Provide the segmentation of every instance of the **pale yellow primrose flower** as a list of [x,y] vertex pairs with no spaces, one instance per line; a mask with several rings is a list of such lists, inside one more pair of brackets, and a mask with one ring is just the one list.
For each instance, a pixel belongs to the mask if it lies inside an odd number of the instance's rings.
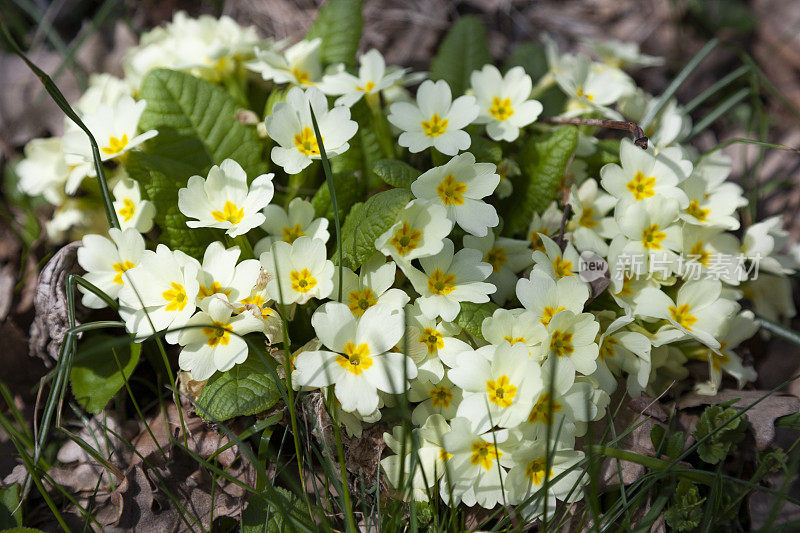
[[238,163],[231,159],[226,159],[218,166],[214,166],[210,169],[207,179],[196,175],[189,178],[187,186],[178,191],[178,206],[181,212],[189,218],[186,225],[192,228],[206,227],[224,229],[229,236],[234,237],[244,234],[263,223],[266,217],[260,211],[271,201],[274,191],[272,181],[274,173],[257,176],[248,187],[246,173]]
[[420,85],[417,92],[416,105],[405,102],[395,102],[390,107],[389,122],[403,131],[398,140],[400,146],[408,147],[413,154],[431,147],[446,155],[455,156],[459,151],[468,149],[471,143],[470,137],[463,129],[477,118],[480,110],[473,96],[465,95],[452,100],[451,88],[443,79],[436,82],[427,80]]

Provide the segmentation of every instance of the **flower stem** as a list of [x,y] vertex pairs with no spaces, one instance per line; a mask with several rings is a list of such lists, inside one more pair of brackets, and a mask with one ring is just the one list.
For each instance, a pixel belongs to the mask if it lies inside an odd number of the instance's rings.
[[249,241],[244,234],[238,236],[234,238],[232,238],[226,234],[226,239],[229,247],[234,246],[238,246],[241,253],[240,258],[241,260],[254,258],[254,254],[252,246]]
[[372,113],[373,119],[373,123],[377,139],[385,156],[392,159],[396,157],[394,146],[394,142],[388,122],[381,105],[379,92],[374,94],[367,94],[365,98],[368,105]]

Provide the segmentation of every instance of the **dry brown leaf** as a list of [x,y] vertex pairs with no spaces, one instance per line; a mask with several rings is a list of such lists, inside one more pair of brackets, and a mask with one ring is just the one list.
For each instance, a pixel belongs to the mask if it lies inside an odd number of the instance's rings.
[[[751,425],[758,450],[763,450],[770,446],[775,440],[775,419],[786,415],[795,413],[800,410],[800,398],[789,394],[777,393],[766,391],[721,390],[714,396],[706,396],[693,393],[679,399],[676,406],[680,409],[719,404],[738,399],[732,406],[740,408],[748,407],[755,402],[760,401],[744,413]],[[762,401],[758,400],[767,395]]]
[[30,332],[30,354],[41,357],[49,367],[53,361],[58,359],[58,353],[69,326],[66,296],[66,279],[71,274],[77,274],[83,271],[77,262],[77,251],[82,242],[72,242],[60,249],[48,262],[42,270],[39,276],[34,305],[36,313]]

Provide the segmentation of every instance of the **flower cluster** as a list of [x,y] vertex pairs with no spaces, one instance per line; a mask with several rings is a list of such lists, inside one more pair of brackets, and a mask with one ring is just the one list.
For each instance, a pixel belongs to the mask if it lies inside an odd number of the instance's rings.
[[[786,285],[797,258],[777,218],[751,225],[739,239],[736,209],[747,204],[741,188],[727,180],[731,160],[717,152],[700,156],[680,143],[689,120],[673,101],[649,125],[650,146],[645,150],[624,138],[613,161],[591,171],[598,139],[583,130],[566,173],[567,202],[531,215],[520,232],[506,229],[503,197],[525,195],[510,178],[522,140],[551,128],[537,121],[544,108],[535,97],[548,82],[566,95],[562,116],[640,119],[654,103],[620,67],[653,65],[657,60],[619,43],[593,45],[603,61],[561,53],[548,43],[549,73],[536,81],[520,66],[502,73],[491,64],[471,72],[466,94],[454,94],[446,80],[422,80],[413,98],[402,86],[420,78],[387,64],[376,49],[361,55],[358,71],[320,62],[320,38],[289,45],[264,41],[227,19],[190,19],[178,14],[172,24],[149,33],[127,59],[125,81],[97,77],[78,106],[101,147],[104,161],[117,162],[113,202],[123,229],[84,236],[78,259],[90,282],[119,304],[119,313],[138,341],[162,331],[166,342],[180,346],[179,366],[198,382],[245,362],[251,352],[244,337],[257,338],[290,364],[292,387],[303,392],[326,388],[354,434],[384,418],[385,408],[411,402],[412,434],[397,426],[383,437],[394,454],[381,460],[386,477],[408,497],[427,499],[437,495],[450,505],[516,505],[528,519],[582,496],[584,454],[574,444],[602,417],[619,382],[631,396],[660,394],[672,381],[689,377],[687,362],[700,361],[709,369],[696,387],[713,395],[727,373],[742,386],[756,375],[735,349],[759,328],[754,313],[774,320],[795,314]],[[158,65],[187,71],[211,81],[242,75],[274,87],[276,96],[259,127],[275,172],[249,177],[240,162],[225,158],[203,175],[185,176],[176,202],[189,230],[217,236],[197,258],[169,247],[150,234],[155,209],[137,183],[124,175],[124,155],[158,132],[139,132],[138,121],[147,103],[136,99],[136,88],[146,71]],[[364,131],[384,137],[394,154],[419,168],[407,187],[408,201],[370,228],[355,206],[342,217],[362,217],[350,226],[360,259],[334,265],[337,245],[329,236],[333,211],[300,198],[292,180],[318,173],[323,150],[333,162],[343,161]],[[21,190],[60,206],[93,173],[87,136],[72,128],[62,138],[32,140],[18,169]],[[690,256],[702,272],[716,253],[760,257],[762,273],[756,280],[734,275],[686,279],[678,261]],[[621,275],[598,280],[582,268],[589,256]],[[309,338],[284,339],[284,321],[305,320]],[[625,259],[632,256],[668,265],[653,277]],[[501,149],[502,160],[492,162],[476,148],[476,137]],[[361,169],[344,167],[335,182],[367,180]],[[105,301],[86,289],[83,304],[98,309]],[[386,127],[373,130],[359,118],[365,111]]]

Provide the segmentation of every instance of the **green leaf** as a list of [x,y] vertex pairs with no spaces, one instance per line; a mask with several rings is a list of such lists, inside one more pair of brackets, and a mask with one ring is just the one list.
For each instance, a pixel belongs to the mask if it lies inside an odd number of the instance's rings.
[[20,502],[20,485],[17,483],[13,483],[0,489],[0,530],[4,531],[8,529],[22,526],[22,508],[17,508]]
[[[522,66],[535,84],[550,71],[544,47],[537,43],[527,42],[519,45],[513,50],[506,64],[506,69],[516,66]],[[558,115],[564,108],[568,97],[554,84],[538,95],[536,99],[542,103],[543,107],[542,117],[548,117]]]
[[382,186],[382,182],[372,170],[377,161],[384,157],[376,134],[372,116],[365,101],[363,99],[351,108],[351,118],[358,123],[359,128],[356,135],[349,141],[350,147],[346,152],[330,159],[331,168],[334,174],[360,171],[364,182],[368,190],[374,190]]
[[573,126],[564,126],[531,138],[522,148],[519,162],[522,172],[521,176],[514,179],[514,194],[504,202],[502,212],[506,213],[506,225],[503,231],[508,235],[521,233],[526,230],[534,214],[543,212],[556,196],[561,185],[568,164],[576,148],[578,139],[578,129]]
[[127,340],[128,344],[121,344],[120,338],[102,334],[88,338],[81,343],[75,357],[70,376],[73,394],[80,404],[91,413],[96,414],[102,411],[108,403],[124,385],[125,381],[130,378],[139,360],[142,344],[135,343],[129,338],[122,340]]
[[355,204],[348,215],[342,228],[342,248],[344,265],[354,270],[375,252],[375,240],[392,226],[396,222],[398,214],[413,197],[409,190],[398,188],[381,192],[371,197],[364,203]]
[[493,63],[489,48],[485,28],[482,22],[476,16],[463,16],[455,22],[440,45],[431,65],[431,79],[435,80],[444,79],[450,86],[454,97],[462,94],[470,85],[470,75],[472,71],[481,69],[486,63]]
[[703,513],[701,505],[706,498],[701,498],[699,492],[697,485],[683,478],[678,484],[673,494],[671,506],[667,510],[665,514],[665,520],[670,527],[678,531],[687,531],[696,528],[699,524],[702,518]]
[[289,508],[284,511],[280,506],[267,502],[265,494],[251,496],[247,506],[242,515],[240,533],[280,533],[284,531],[294,531],[291,521],[287,521],[285,515],[287,511],[292,516],[303,523],[309,521],[302,500],[284,488],[274,487],[275,491],[285,499],[282,503],[282,507]]
[[472,136],[472,140],[469,151],[475,156],[477,162],[487,162],[499,165],[502,159],[502,149],[499,143],[492,141],[481,136]]
[[607,164],[614,163],[619,163],[620,139],[599,139],[596,145],[596,151],[587,157],[583,158],[587,164],[587,171],[590,176],[598,176],[601,168]]
[[386,183],[394,187],[401,188],[410,189],[411,185],[421,174],[418,170],[403,161],[392,159],[380,159],[372,167],[373,172]]
[[[364,183],[352,172],[343,172],[333,175],[334,186],[336,191],[337,201],[341,219],[344,219],[351,209],[353,205],[360,201],[364,196]],[[323,183],[311,199],[311,203],[315,210],[315,216],[333,219],[334,214],[328,186]]]
[[362,33],[363,22],[362,5],[362,0],[330,0],[320,10],[305,39],[321,38],[321,58],[324,63],[344,63],[349,66],[356,66],[356,56]]
[[499,308],[496,304],[489,302],[484,303],[460,302],[461,309],[455,320],[456,323],[469,333],[479,339],[483,339],[482,330],[481,326],[485,318],[491,317],[495,310]]
[[148,197],[156,206],[156,223],[162,230],[161,241],[198,258],[216,233],[205,230],[191,230],[185,226],[186,218],[177,208],[177,193],[193,174],[206,177],[210,167],[229,158],[239,162],[251,180],[266,170],[260,154],[264,145],[253,128],[240,123],[235,117],[238,105],[224,89],[185,73],[163,69],[155,69],[145,77],[140,90],[140,97],[148,102],[140,122],[141,130],[157,129],[159,133],[157,137],[147,142],[144,151],[130,153],[125,167],[132,177],[141,183]]
[[703,461],[710,464],[716,464],[724,460],[733,447],[744,439],[744,434],[747,426],[747,422],[737,409],[729,407],[725,408],[718,405],[711,405],[706,408],[701,415],[695,429],[694,436],[700,442],[697,449],[698,454]]
[[272,374],[267,365],[258,354],[251,353],[246,361],[227,371],[214,374],[207,382],[197,402],[197,413],[204,418],[211,419],[221,422],[237,416],[255,415],[264,411],[275,405],[280,398],[280,394]]

